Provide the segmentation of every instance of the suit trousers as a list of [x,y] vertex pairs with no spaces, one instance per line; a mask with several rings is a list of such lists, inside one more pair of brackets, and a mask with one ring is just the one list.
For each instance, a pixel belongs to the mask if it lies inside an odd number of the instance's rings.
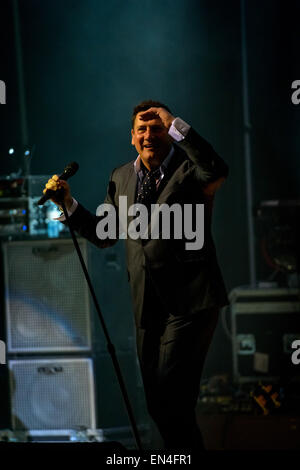
[[145,328],[137,328],[137,351],[140,364],[148,412],[156,424],[164,442],[165,449],[188,449],[199,451],[204,451],[203,440],[196,419],[196,406],[199,393],[201,376],[206,356],[219,316],[219,307],[200,311],[194,314],[179,316],[165,313],[156,303],[153,307],[151,319]]

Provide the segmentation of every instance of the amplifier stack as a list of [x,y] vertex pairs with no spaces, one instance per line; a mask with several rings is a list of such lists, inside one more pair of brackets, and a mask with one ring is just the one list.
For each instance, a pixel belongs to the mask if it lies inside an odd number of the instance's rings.
[[[24,240],[2,240],[2,261],[4,275],[3,318],[1,339],[6,342],[6,366],[0,368],[0,400],[2,409],[0,421],[0,430],[10,430],[14,435],[22,432],[32,436],[59,436],[72,430],[71,435],[80,432],[102,432],[104,437],[134,444],[131,428],[103,333],[72,240],[68,238],[42,239],[29,238]],[[116,351],[136,420],[141,433],[147,435],[147,422],[142,383],[136,357],[133,318],[125,266],[125,253],[123,245],[119,243],[110,249],[100,250],[79,237],[78,242],[88,270],[109,332]],[[7,400],[3,400],[4,380],[8,389]],[[8,375],[5,379],[4,367]],[[117,288],[118,295],[113,294]]]

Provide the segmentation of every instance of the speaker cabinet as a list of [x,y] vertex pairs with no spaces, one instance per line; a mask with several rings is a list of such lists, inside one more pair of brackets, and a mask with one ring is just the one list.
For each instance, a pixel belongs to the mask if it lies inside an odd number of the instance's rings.
[[[81,269],[80,263],[72,241],[68,239],[35,241],[15,241],[3,243],[5,284],[6,322],[6,331],[7,353],[45,353],[86,351],[91,349],[91,336],[88,287]],[[87,249],[85,240],[78,240],[85,261],[87,258]]]
[[35,359],[13,360],[8,361],[10,387],[11,393],[11,421],[13,430],[36,429],[64,429],[95,428],[94,380],[92,360],[87,358],[49,358],[45,359]]

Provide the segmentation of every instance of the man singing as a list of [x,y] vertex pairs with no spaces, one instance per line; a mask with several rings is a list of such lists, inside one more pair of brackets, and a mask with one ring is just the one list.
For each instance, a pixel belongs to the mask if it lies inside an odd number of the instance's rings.
[[[187,250],[185,237],[134,239],[129,237],[125,240],[127,253],[127,267],[131,288],[136,327],[137,350],[143,381],[148,411],[160,431],[166,449],[192,449],[200,451],[204,449],[202,437],[197,424],[195,412],[204,362],[217,322],[220,308],[228,303],[226,291],[218,264],[211,232],[211,219],[214,194],[228,175],[228,166],[216,153],[211,145],[188,124],[178,117],[174,117],[167,106],[159,102],[149,100],[141,103],[134,108],[132,118],[132,142],[138,153],[136,160],[119,167],[112,172],[108,187],[105,203],[111,204],[118,214],[120,196],[127,196],[128,206],[138,202],[151,210],[151,204],[179,204],[183,209],[185,205],[204,204],[204,245],[199,249]],[[68,183],[55,176],[46,184],[46,189],[64,189],[64,201],[70,216],[70,224],[82,236],[101,248],[113,245],[118,239],[99,239],[95,230],[101,217],[92,214],[72,197]],[[128,216],[128,224],[133,220]]]

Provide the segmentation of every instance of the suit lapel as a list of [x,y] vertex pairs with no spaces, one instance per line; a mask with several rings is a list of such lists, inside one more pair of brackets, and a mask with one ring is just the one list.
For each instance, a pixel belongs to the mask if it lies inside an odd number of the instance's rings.
[[184,175],[184,173],[178,172],[176,171],[183,162],[185,158],[182,152],[177,148],[176,148],[175,152],[166,171],[166,173],[159,187],[158,192],[158,198],[156,202],[157,204],[161,204],[165,202],[170,194],[176,192],[176,188],[179,186],[180,182]]
[[130,168],[128,177],[124,194],[127,194],[127,202],[129,208],[135,201],[136,188],[137,182],[137,176],[134,170],[133,164]]

